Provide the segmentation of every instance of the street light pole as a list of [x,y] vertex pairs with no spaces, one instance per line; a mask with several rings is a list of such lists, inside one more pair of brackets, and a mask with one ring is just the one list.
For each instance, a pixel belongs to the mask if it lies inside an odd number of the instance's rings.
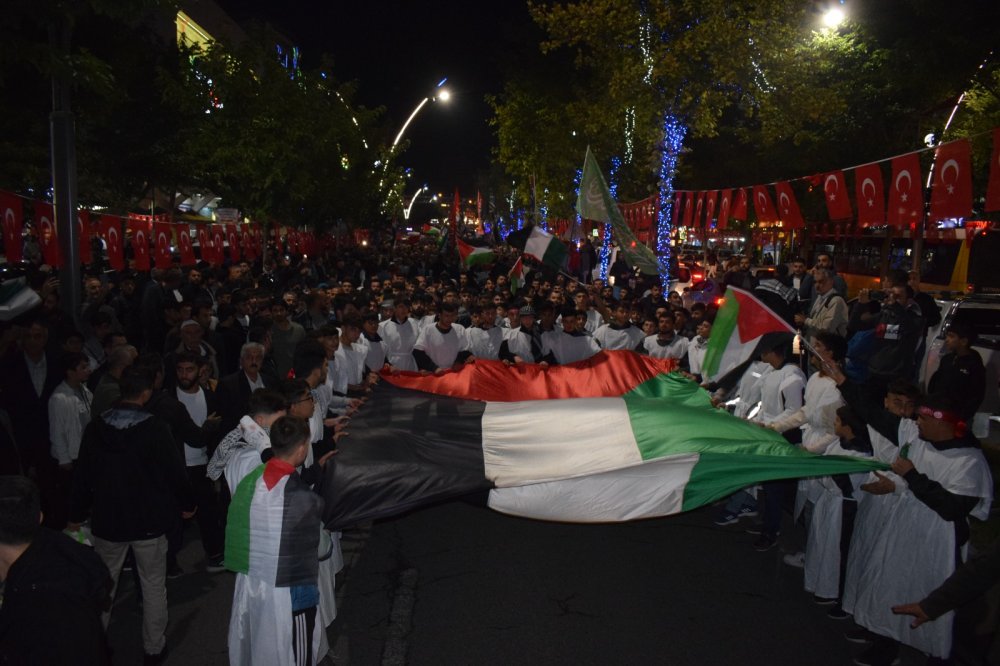
[[448,79],[446,77],[439,82],[435,88],[436,94],[423,98],[407,119],[396,136],[389,151],[393,152],[401,139],[405,131],[412,121],[423,107],[430,101],[439,101],[447,102],[450,98],[450,94],[448,90],[442,88]]
[[419,188],[410,201],[408,205],[404,210],[404,220],[408,221],[411,211],[416,199],[424,190],[428,189],[425,185],[424,187]]

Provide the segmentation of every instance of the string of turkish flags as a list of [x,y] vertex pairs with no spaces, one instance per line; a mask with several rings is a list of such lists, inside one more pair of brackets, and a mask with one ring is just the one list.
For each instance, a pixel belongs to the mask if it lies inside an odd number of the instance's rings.
[[[724,230],[731,219],[746,221],[748,214],[748,197],[752,202],[757,221],[763,226],[776,226],[792,230],[805,228],[805,222],[791,183],[801,181],[809,183],[809,191],[821,186],[830,222],[841,222],[857,218],[857,229],[885,224],[900,229],[910,228],[921,219],[925,206],[920,159],[922,150],[847,169],[766,184],[706,191],[675,190],[673,226],[703,227],[713,219],[712,212],[718,200],[717,229]],[[971,144],[967,138],[940,144],[935,148],[934,169],[930,193],[930,220],[934,222],[945,219],[970,217],[973,207]],[[993,141],[984,211],[1000,211],[1000,127],[992,130]],[[884,163],[890,164],[891,176],[887,198],[883,179]],[[854,189],[849,188],[845,173],[854,171]]]
[[[114,215],[98,215],[86,210],[79,210],[77,218],[80,262],[87,265],[93,261],[91,239],[95,234],[105,241],[108,264],[113,270],[123,270],[126,265],[124,244],[128,241],[135,270],[148,271],[153,266],[164,270],[172,265],[174,248],[179,252],[181,266],[193,266],[199,261],[191,234],[191,224],[185,222],[171,223],[166,215],[157,216],[130,214],[125,218]],[[251,262],[262,255],[264,241],[259,224],[197,224],[197,241],[200,259],[213,266],[225,264],[227,246],[230,261],[238,262],[244,259]],[[25,219],[24,196],[0,190],[0,223],[7,262],[12,263],[23,261],[22,237]],[[63,265],[52,204],[30,199],[34,213],[33,217],[44,262],[57,268]],[[275,244],[281,245],[281,238],[285,237],[290,252],[297,254],[314,254],[319,246],[315,233],[274,225]]]

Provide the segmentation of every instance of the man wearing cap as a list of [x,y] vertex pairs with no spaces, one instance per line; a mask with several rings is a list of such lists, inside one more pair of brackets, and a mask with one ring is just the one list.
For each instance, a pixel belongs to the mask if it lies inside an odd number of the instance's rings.
[[524,362],[537,363],[543,361],[543,355],[541,335],[535,324],[536,312],[530,304],[520,308],[518,312],[518,326],[505,331],[504,339],[500,346],[499,359],[510,365]]
[[386,356],[385,361],[395,370],[417,371],[417,366],[413,356],[413,348],[419,333],[419,327],[417,322],[410,318],[410,300],[401,295],[394,300],[382,302],[384,307],[387,302],[392,306],[392,316],[378,325],[378,334],[382,339]]
[[906,618],[892,614],[891,606],[902,598],[921,598],[945,580],[966,557],[969,534],[969,515],[984,521],[988,516],[993,496],[992,478],[978,441],[972,436],[949,396],[937,394],[927,397],[917,412],[918,438],[892,462],[892,471],[900,478],[895,482],[885,477],[862,488],[871,494],[896,495],[896,504],[883,528],[876,535],[871,555],[862,562],[852,599],[845,598],[845,610],[854,614],[855,622],[875,633],[872,645],[855,663],[877,664],[894,662],[900,641],[942,661],[950,656],[952,641],[952,618],[947,615],[932,625],[914,629]]
[[593,338],[583,330],[582,323],[583,315],[572,306],[565,306],[561,312],[562,327],[543,333],[541,337],[544,357],[547,362],[554,364],[565,364],[587,359],[598,353],[600,348]]
[[956,402],[956,409],[965,421],[970,422],[984,399],[986,382],[984,365],[980,353],[971,347],[976,344],[977,336],[974,328],[969,323],[955,322],[948,327],[944,345],[948,353],[941,357],[939,367],[930,380],[927,391],[953,396]]

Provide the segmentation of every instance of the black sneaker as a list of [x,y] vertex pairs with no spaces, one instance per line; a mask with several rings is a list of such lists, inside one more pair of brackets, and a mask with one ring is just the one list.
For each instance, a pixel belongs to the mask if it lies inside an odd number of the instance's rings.
[[873,634],[868,630],[862,627],[856,627],[845,632],[844,637],[850,642],[860,644],[867,644],[872,642],[873,638]]
[[739,521],[739,517],[736,513],[726,510],[722,511],[714,521],[714,524],[720,526],[726,526],[737,523]]
[[745,529],[745,532],[752,535],[759,535],[763,534],[763,525],[760,523],[754,523]]
[[168,655],[169,651],[166,646],[156,655],[144,654],[143,662],[144,666],[152,666],[162,664]]
[[217,573],[225,571],[226,569],[224,564],[223,555],[219,555],[207,558],[206,567],[206,571],[210,573]]
[[821,605],[833,605],[837,603],[837,598],[827,598],[814,595],[813,598],[814,603]]
[[839,603],[838,603],[827,613],[827,617],[834,620],[845,620],[851,617],[851,615],[845,611],[843,609]]
[[762,532],[752,545],[754,549],[760,552],[764,552],[774,548],[777,544],[777,535],[773,535]]
[[168,562],[166,576],[169,579],[175,579],[183,576],[185,572],[183,570],[176,561],[171,561],[173,562]]

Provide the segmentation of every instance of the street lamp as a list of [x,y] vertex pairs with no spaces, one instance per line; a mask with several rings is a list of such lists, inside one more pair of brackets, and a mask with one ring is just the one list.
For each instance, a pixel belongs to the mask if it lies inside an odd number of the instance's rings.
[[443,87],[448,78],[443,78],[436,86],[432,95],[424,98],[416,107],[405,122],[396,136],[393,142],[390,150],[394,150],[396,146],[400,141],[405,131],[413,119],[426,104],[430,101],[436,101],[447,102],[450,98],[450,92]]
[[407,207],[404,210],[404,220],[408,221],[411,211],[416,199],[423,191],[428,189],[426,185],[417,190],[417,191],[413,196]]
[[830,7],[823,15],[823,22],[824,26],[832,30],[840,26],[846,18],[845,12],[840,7]]

